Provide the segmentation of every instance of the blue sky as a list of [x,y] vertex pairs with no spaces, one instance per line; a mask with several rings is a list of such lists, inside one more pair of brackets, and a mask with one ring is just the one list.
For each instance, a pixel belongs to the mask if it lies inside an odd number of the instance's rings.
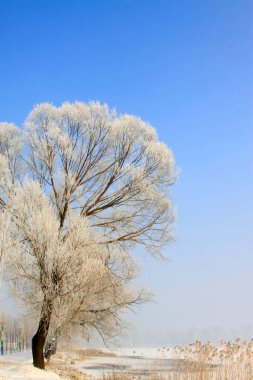
[[252,2],[248,0],[163,1],[159,0],[88,0],[35,0],[0,0],[0,120],[16,122],[20,127],[34,104],[45,101],[58,105],[65,100],[100,100],[122,112],[137,114],[157,128],[159,137],[172,148],[182,175],[171,193],[178,211],[178,220],[174,230],[178,240],[165,251],[172,261],[168,264],[139,256],[143,267],[141,281],[149,286],[157,296],[157,304],[143,307],[139,315],[131,318],[143,341],[147,330],[151,331],[150,336],[163,337],[167,330],[187,330],[193,327],[208,329],[218,326],[222,329],[236,329],[243,333],[246,324],[253,324],[252,277],[253,257],[253,226],[252,124],[253,118],[252,105],[253,95]]

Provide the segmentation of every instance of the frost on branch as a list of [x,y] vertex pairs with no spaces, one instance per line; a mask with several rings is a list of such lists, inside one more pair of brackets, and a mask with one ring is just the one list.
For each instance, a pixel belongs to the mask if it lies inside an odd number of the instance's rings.
[[[127,253],[123,253],[115,249],[109,252],[104,245],[97,244],[97,237],[86,219],[69,210],[67,227],[63,230],[59,231],[56,214],[49,200],[43,193],[38,183],[27,181],[24,185],[17,187],[15,195],[11,197],[11,205],[9,209],[9,230],[12,237],[12,245],[8,263],[12,286],[14,291],[29,307],[31,312],[37,310],[38,317],[46,299],[52,313],[52,331],[59,336],[63,331],[68,334],[74,330],[82,330],[86,333],[94,328],[106,337],[115,332],[115,327],[121,323],[120,312],[123,307],[134,305],[146,301],[148,294],[141,291],[137,292],[130,289],[128,284],[136,276],[136,266]],[[108,329],[109,323],[114,323],[114,329]]]
[[37,333],[33,336],[33,349],[34,365],[44,369],[43,347],[49,331],[57,337],[82,330],[87,336],[93,328],[105,338],[113,336],[122,325],[121,312],[125,307],[132,307],[146,301],[150,297],[144,291],[131,289],[131,281],[136,277],[136,266],[131,256],[132,248],[141,243],[150,254],[160,254],[162,247],[172,240],[171,226],[175,218],[175,213],[171,204],[169,190],[176,178],[174,159],[171,150],[158,140],[155,129],[138,117],[130,115],[118,115],[106,105],[95,102],[87,104],[78,102],[64,104],[57,108],[50,104],[40,104],[33,109],[25,122],[24,141],[25,146],[22,158],[22,135],[13,124],[0,123],[0,222],[7,233],[0,233],[0,250],[5,254],[9,277],[12,288],[39,320]]
[[2,122],[0,125],[0,170],[4,170],[3,169],[5,165],[5,176],[8,169],[12,182],[15,180],[19,170],[20,170],[19,157],[22,147],[22,136],[20,131],[14,124]]
[[73,209],[81,215],[87,218],[92,226],[102,231],[102,239],[104,243],[111,244],[142,243],[152,253],[158,252],[161,246],[168,243],[171,239],[170,226],[174,219],[174,212],[169,201],[169,186],[175,182],[174,161],[171,150],[164,144],[158,141],[155,129],[137,117],[129,115],[118,116],[115,111],[110,111],[108,106],[97,103],[82,104],[77,102],[73,104],[67,103],[58,108],[48,104],[43,104],[36,106],[27,119],[26,126],[27,139],[30,149],[29,167],[35,179],[39,180],[44,186],[44,191],[49,194],[56,208],[61,227],[64,226],[67,209]]
[[21,132],[15,125],[10,123],[2,122],[0,125],[0,264],[4,256],[5,251],[10,244],[11,244],[11,240],[8,239],[8,223],[6,219],[6,214],[3,209],[8,199],[8,195],[14,190],[14,185],[20,173],[21,167],[19,160],[19,156],[22,148]]

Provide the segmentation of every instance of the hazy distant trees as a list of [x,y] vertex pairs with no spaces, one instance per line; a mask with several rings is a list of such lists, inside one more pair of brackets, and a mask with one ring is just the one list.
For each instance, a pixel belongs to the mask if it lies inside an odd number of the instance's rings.
[[34,321],[31,319],[29,319],[25,316],[19,316],[15,317],[4,312],[0,310],[0,341],[1,339],[0,346],[1,354],[9,353],[27,350],[31,347],[32,332],[34,329]]
[[[36,106],[26,120],[24,134],[11,124],[0,123],[0,185],[1,223],[5,233],[0,234],[2,251],[5,255],[13,288],[22,299],[39,314],[39,327],[33,339],[33,351],[34,365],[44,369],[43,347],[51,325],[56,335],[64,330],[82,326],[87,331],[91,326],[104,335],[111,334],[120,323],[120,309],[146,301],[146,293],[133,291],[128,284],[136,276],[136,266],[129,254],[136,244],[141,244],[152,254],[158,254],[162,246],[171,240],[170,226],[174,219],[174,213],[170,203],[169,188],[175,180],[173,155],[166,145],[158,141],[155,130],[139,118],[128,115],[118,115],[106,106],[98,103],[66,103],[58,108],[46,103]],[[21,140],[26,144],[21,154]]]

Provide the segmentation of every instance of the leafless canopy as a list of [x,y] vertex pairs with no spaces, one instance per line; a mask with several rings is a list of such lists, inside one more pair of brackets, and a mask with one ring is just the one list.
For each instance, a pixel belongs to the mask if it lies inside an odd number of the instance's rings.
[[65,103],[59,109],[49,104],[41,104],[35,107],[27,118],[23,133],[12,124],[0,123],[0,222],[2,227],[0,235],[0,253],[9,252],[7,263],[14,287],[34,308],[37,304],[40,315],[39,331],[41,336],[47,335],[51,321],[56,334],[62,331],[64,326],[91,326],[100,331],[105,331],[106,327],[119,325],[119,313],[122,308],[129,307],[147,300],[147,295],[141,291],[133,292],[127,285],[136,275],[136,266],[131,257],[130,249],[140,243],[152,254],[159,254],[162,247],[172,239],[171,226],[175,216],[170,200],[169,188],[175,182],[174,161],[172,153],[169,148],[158,140],[155,129],[137,117],[129,115],[118,115],[106,105],[95,103]]
[[30,154],[25,160],[29,167],[34,179],[38,180],[50,196],[52,201],[56,208],[61,229],[66,222],[66,214],[69,209],[74,209],[84,217],[89,218],[93,226],[101,230],[103,242],[109,244],[117,242],[131,242],[142,243],[149,249],[156,251],[162,245],[170,240],[169,226],[175,217],[171,208],[168,193],[169,186],[173,184],[175,180],[173,155],[170,150],[162,143],[158,141],[155,131],[151,126],[136,117],[128,115],[117,116],[114,111],[110,111],[107,106],[96,103],[87,104],[79,103],[70,104],[65,102],[59,109],[47,104],[36,106],[29,116],[26,123],[26,132]]

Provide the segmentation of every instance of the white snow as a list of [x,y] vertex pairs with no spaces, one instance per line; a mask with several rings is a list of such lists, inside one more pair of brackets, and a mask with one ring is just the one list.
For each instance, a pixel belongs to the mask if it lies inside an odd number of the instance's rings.
[[[139,373],[150,373],[153,371],[163,372],[168,370],[173,364],[173,359],[175,359],[175,352],[173,348],[163,347],[165,348],[119,348],[112,351],[117,356],[105,356],[91,357],[85,360],[86,361],[75,362],[74,367],[80,371],[90,376],[95,379],[99,378],[103,374],[113,372],[126,372],[130,374],[136,375]],[[105,351],[112,352],[103,348],[104,353]]]
[[12,379],[15,380],[58,380],[61,378],[56,374],[51,372],[38,369],[33,366],[32,361],[32,357],[31,352],[23,352],[19,353],[7,354],[0,357],[0,380]]
[[[164,347],[162,348],[118,348],[110,351],[103,348],[102,350],[109,353],[113,352],[117,356],[102,356],[90,357],[83,361],[75,361],[73,367],[82,372],[92,379],[96,379],[104,373],[118,371],[120,372],[125,371],[132,374],[143,373],[150,373],[154,370],[163,372],[172,366],[175,355],[174,348]],[[23,352],[0,356],[0,380],[12,379],[15,380],[58,380],[61,378],[56,374],[48,371],[42,371],[32,366],[32,357],[31,352]],[[69,362],[71,359],[72,353],[64,352]]]

